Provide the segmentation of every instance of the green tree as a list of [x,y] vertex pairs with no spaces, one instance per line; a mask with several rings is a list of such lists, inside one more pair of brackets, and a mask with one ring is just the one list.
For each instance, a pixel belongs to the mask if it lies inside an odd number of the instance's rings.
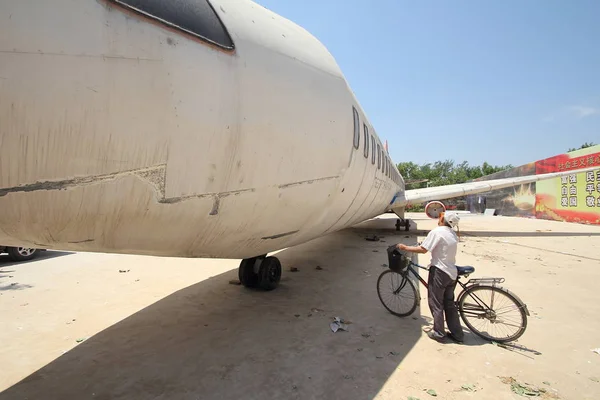
[[594,146],[596,145],[592,142],[586,142],[578,148],[569,148],[567,152],[570,152],[578,150],[583,149]]

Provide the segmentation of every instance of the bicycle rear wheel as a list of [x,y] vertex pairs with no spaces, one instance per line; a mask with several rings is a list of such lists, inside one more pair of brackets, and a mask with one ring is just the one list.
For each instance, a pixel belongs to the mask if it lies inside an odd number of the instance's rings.
[[407,274],[403,275],[388,269],[381,274],[377,281],[377,291],[380,301],[389,312],[397,316],[402,317],[408,316],[414,312],[417,306],[418,302],[417,292],[413,284],[408,278]]
[[474,285],[467,288],[460,296],[458,300],[458,307],[461,318],[471,331],[484,339],[503,343],[513,341],[522,336],[527,326],[527,313],[525,304],[515,295],[502,287],[483,285]]

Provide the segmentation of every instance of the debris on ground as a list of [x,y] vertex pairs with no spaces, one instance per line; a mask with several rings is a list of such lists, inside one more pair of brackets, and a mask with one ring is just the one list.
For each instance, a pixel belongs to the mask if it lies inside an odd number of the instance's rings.
[[316,266],[316,270],[322,270],[324,269],[320,266]]
[[371,335],[367,333],[363,333],[361,336],[365,338],[369,338]]
[[372,250],[372,252],[376,252],[376,253],[380,251],[378,250]]
[[302,315],[298,314],[293,315],[297,318],[298,318]]
[[518,381],[512,377],[499,377],[501,381],[505,384],[510,384],[512,391],[518,395],[525,397],[536,397],[551,398],[558,399],[558,396],[552,393],[549,393],[546,389],[542,388],[526,383],[522,383]]
[[464,391],[471,392],[475,392],[478,390],[476,386],[477,385],[471,384],[464,384],[461,386],[461,390]]
[[344,321],[342,318],[338,317],[334,317],[334,321],[330,323],[330,327],[332,331],[332,332],[336,333],[339,330],[348,331],[348,324],[351,322]]
[[231,280],[230,279],[229,284],[236,285],[241,285],[241,281],[237,280]]
[[297,267],[291,267],[290,270],[290,272],[297,272],[299,271]]
[[400,353],[393,351],[392,350],[389,354],[393,356],[397,356],[401,354]]
[[408,395],[407,400],[420,400],[419,398],[411,396],[409,396]]
[[77,341],[75,342],[80,343],[86,340],[88,338],[79,338],[75,340]]
[[120,268],[119,273],[126,273],[130,271],[129,269],[127,270],[121,270]]
[[435,397],[437,396],[437,392],[433,389],[429,389],[425,391],[427,392],[426,393],[430,395],[431,396]]
[[311,312],[317,313],[320,312],[324,312],[324,310],[322,309],[317,308],[313,308],[312,307]]
[[590,377],[589,379],[594,382],[599,383],[600,383],[600,380],[596,377]]
[[600,354],[600,348],[594,348],[596,349],[591,349],[591,351],[596,353],[599,354]]
[[388,264],[385,264],[385,263],[381,265],[382,267],[387,268],[388,266]]

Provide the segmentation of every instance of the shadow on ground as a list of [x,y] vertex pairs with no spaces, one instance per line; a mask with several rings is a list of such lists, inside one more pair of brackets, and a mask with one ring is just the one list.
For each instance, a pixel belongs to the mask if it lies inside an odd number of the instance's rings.
[[[0,399],[213,399],[323,399],[327,398],[368,399],[376,395],[422,335],[419,308],[412,317],[398,318],[388,313],[378,301],[375,282],[386,260],[386,243],[365,241],[364,236],[374,229],[386,233],[390,241],[400,242],[405,235],[394,231],[393,221],[381,220],[330,235],[278,253],[285,269],[280,287],[271,292],[253,291],[227,283],[238,276],[236,269],[178,291],[95,335],[62,356],[0,394]],[[350,321],[349,331],[331,332],[329,324],[336,315]],[[290,272],[290,267],[296,267],[298,272]]]
[[22,284],[14,282],[12,283],[7,284],[3,285],[0,285],[0,293],[1,291],[18,290],[22,290],[27,289],[33,287],[33,286],[26,284]]

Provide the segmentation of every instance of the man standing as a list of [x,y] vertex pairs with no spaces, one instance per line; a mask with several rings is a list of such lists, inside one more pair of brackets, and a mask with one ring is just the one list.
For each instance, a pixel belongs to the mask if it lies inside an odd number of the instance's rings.
[[444,323],[444,312],[449,331],[446,336],[457,342],[462,343],[464,336],[454,301],[454,293],[457,282],[458,274],[455,261],[457,250],[458,238],[453,229],[458,226],[459,218],[457,213],[448,213],[441,213],[438,219],[438,227],[429,232],[425,240],[420,246],[407,246],[403,244],[398,244],[397,249],[405,251],[424,254],[431,250],[431,261],[429,265],[428,292],[428,302],[434,321],[433,329],[427,334],[430,338],[442,342],[445,336]]

